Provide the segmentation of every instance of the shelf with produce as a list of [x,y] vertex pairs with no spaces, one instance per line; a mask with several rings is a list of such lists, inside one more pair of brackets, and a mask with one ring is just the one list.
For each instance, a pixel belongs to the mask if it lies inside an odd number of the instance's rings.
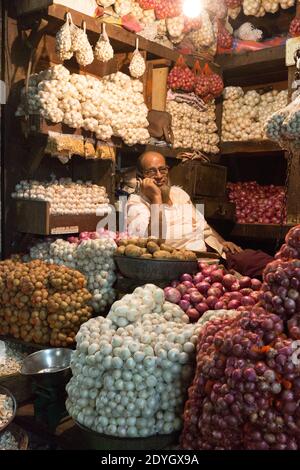
[[248,86],[260,83],[262,84],[287,80],[288,76],[288,70],[285,64],[285,45],[279,45],[281,46],[267,48],[262,50],[254,51],[250,51],[242,54],[232,55],[229,57],[226,55],[216,57],[216,62],[220,65],[223,72],[223,78],[226,86]]
[[[101,19],[97,19],[61,5],[54,4],[56,5],[49,5],[47,9],[43,10],[43,18],[48,21],[48,25],[47,32],[50,34],[55,34],[65,21],[67,11],[71,13],[73,21],[77,26],[81,26],[84,20],[86,23],[87,32],[91,35],[95,35],[99,36],[101,28]],[[123,28],[123,27],[112,24],[107,24],[106,31],[109,37],[115,52],[128,52],[133,51],[136,45],[136,41],[137,35]],[[175,62],[178,58],[180,54],[176,51],[139,36],[139,48],[149,54],[148,58],[163,58]],[[187,55],[186,60],[189,66],[193,66],[195,60],[191,57]],[[23,21],[29,23],[29,18],[27,14]]]
[[282,226],[275,224],[236,224],[233,229],[230,235],[231,237],[240,238],[259,239],[263,240],[283,238],[286,235],[293,225],[286,225]]
[[[70,127],[62,123],[53,123],[45,119],[38,115],[31,115],[28,120],[22,122],[23,129],[25,134],[29,134],[32,136],[48,136],[50,132],[54,132],[78,136],[82,136],[90,139],[93,135],[90,131],[86,131],[82,128],[76,129]],[[125,145],[120,138],[113,137],[111,141],[106,144],[108,145],[112,145],[118,149],[128,153],[141,153],[147,151],[156,151],[162,153],[165,157],[177,159],[177,155],[182,152],[190,152],[192,149],[173,148],[167,145],[163,146],[137,144],[132,146]]]
[[283,152],[280,146],[276,143],[268,140],[262,141],[234,141],[222,142],[220,147],[220,151],[222,155],[229,155],[245,153],[245,154],[252,153],[264,153]]
[[96,230],[97,225],[105,216],[99,216],[95,214],[74,214],[54,215],[50,213],[50,203],[42,201],[14,199],[15,205],[16,220],[15,227],[18,232],[45,236],[54,235],[69,235],[87,231],[91,232]]

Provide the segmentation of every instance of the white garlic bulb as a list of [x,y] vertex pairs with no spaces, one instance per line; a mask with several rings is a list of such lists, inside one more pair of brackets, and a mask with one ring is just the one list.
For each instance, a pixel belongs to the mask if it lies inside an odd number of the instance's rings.
[[262,0],[262,5],[266,12],[275,14],[279,9],[280,3],[279,5],[279,0]]
[[145,60],[144,59],[138,50],[136,50],[133,55],[129,68],[130,73],[132,77],[137,78],[139,78],[143,76],[145,72],[146,68]]
[[172,38],[176,38],[181,36],[183,32],[184,26],[184,17],[185,16],[181,15],[180,16],[173,18],[168,18],[166,21],[167,30],[169,34]]
[[203,47],[208,47],[212,45],[215,41],[215,37],[213,25],[207,12],[205,10],[201,15],[202,24],[200,28],[196,31],[191,32],[188,36],[191,40],[197,50],[201,49]]
[[262,0],[244,0],[243,5],[243,10],[245,15],[256,16],[260,9],[262,4]]
[[130,0],[116,0],[114,4],[114,8],[117,14],[122,17],[128,14],[132,11],[132,1]]

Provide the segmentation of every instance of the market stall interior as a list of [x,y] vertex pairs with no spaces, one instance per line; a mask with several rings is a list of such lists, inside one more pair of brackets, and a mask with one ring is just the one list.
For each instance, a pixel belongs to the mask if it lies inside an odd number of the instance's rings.
[[[39,435],[51,448],[154,449],[218,450],[224,449],[291,450],[300,448],[300,365],[293,359],[294,345],[300,338],[300,236],[299,159],[300,3],[295,0],[22,0],[2,2],[1,29],[4,46],[1,50],[2,78],[6,85],[6,103],[1,112],[1,234],[0,291],[0,385],[9,391],[0,395],[0,422],[15,419],[3,431],[0,424],[0,449],[34,448],[33,440]],[[128,201],[139,200],[133,211],[142,214],[159,201],[159,221],[169,220],[169,227],[183,225],[175,199],[175,191],[180,205],[204,205],[204,213],[200,218],[208,232],[202,243],[174,243],[166,236],[150,236],[151,217],[147,219],[146,231],[132,235],[124,224]],[[230,264],[230,257],[208,243],[211,237],[228,250],[252,249],[249,276],[245,276],[242,265]],[[51,356],[69,358],[61,371],[51,369]],[[45,358],[47,364],[38,370],[33,368],[36,357]],[[16,409],[9,415],[9,402],[16,400]],[[265,263],[256,254],[264,251]],[[139,156],[149,157],[145,166]]]

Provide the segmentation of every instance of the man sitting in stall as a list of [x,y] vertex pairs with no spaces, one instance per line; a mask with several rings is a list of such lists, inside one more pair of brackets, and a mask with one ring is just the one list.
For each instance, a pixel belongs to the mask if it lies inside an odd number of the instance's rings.
[[273,258],[261,251],[245,250],[233,243],[225,240],[207,224],[203,216],[194,206],[188,194],[178,186],[169,186],[169,170],[164,156],[157,152],[148,151],[139,157],[137,165],[137,173],[138,183],[136,193],[130,196],[127,205],[127,222],[129,235],[142,237],[155,236],[166,240],[168,244],[177,249],[186,249],[196,251],[213,251],[219,254],[227,263],[228,268],[233,269],[244,275],[255,276],[260,276],[264,268]]

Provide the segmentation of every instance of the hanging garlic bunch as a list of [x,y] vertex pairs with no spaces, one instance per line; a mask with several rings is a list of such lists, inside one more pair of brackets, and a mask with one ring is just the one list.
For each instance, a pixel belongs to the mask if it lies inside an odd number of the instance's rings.
[[121,17],[126,15],[130,13],[132,10],[132,1],[130,0],[116,0],[114,4],[114,8],[117,15],[121,16]]
[[228,14],[229,18],[233,19],[234,20],[238,17],[241,11],[241,7],[237,7],[235,8],[228,8]]
[[95,58],[101,62],[107,62],[113,58],[114,56],[114,51],[110,43],[106,30],[106,29],[104,22],[102,28],[102,33],[95,47]]
[[137,38],[136,49],[131,60],[131,62],[129,68],[131,76],[135,78],[139,78],[142,77],[145,72],[146,68],[145,60],[144,59],[138,49],[139,41]]
[[167,30],[169,34],[172,38],[177,38],[181,36],[183,32],[184,28],[184,17],[185,16],[181,15],[174,18],[168,18],[166,21]]
[[94,59],[93,49],[89,42],[86,32],[86,24],[84,21],[83,25],[83,29],[78,28],[77,27],[72,36],[72,47],[76,55],[76,59],[78,63],[83,66],[86,66],[92,63]]
[[205,10],[201,15],[202,24],[200,29],[189,34],[189,37],[193,43],[196,49],[200,49],[203,47],[208,47],[212,45],[215,41],[215,37],[214,30],[212,23],[207,12]]
[[279,9],[279,0],[262,0],[262,5],[266,12],[269,13],[276,13]]
[[67,14],[67,19],[65,23],[56,35],[56,52],[58,56],[61,61],[68,60],[73,56],[72,43],[72,31],[73,25],[70,13]]
[[262,1],[260,0],[244,0],[243,5],[243,10],[245,15],[247,15],[256,16],[258,13],[262,5]]

